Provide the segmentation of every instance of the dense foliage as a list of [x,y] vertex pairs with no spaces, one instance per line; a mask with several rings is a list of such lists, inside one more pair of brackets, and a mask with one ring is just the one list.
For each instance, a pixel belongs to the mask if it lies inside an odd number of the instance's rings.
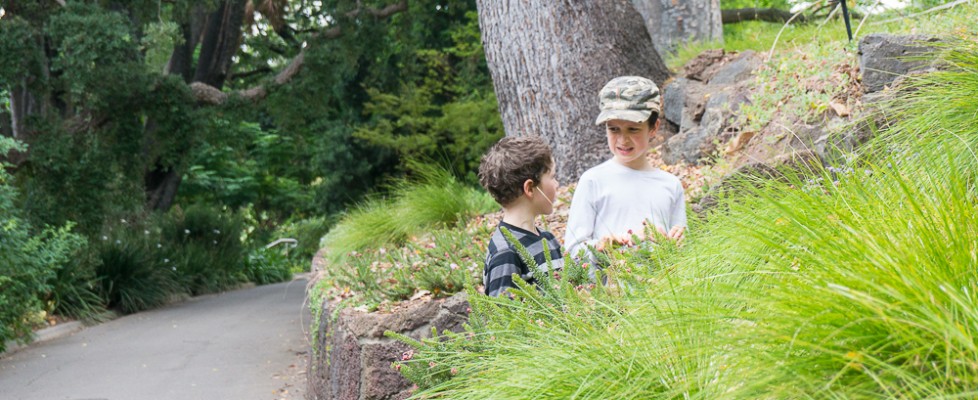
[[[108,307],[127,313],[153,307],[177,297],[227,289],[245,281],[278,282],[308,268],[309,260],[340,213],[369,193],[382,198],[396,178],[415,174],[408,164],[416,160],[445,166],[466,192],[473,183],[479,155],[503,133],[480,41],[474,1],[418,0],[385,16],[380,13],[394,1],[136,1],[126,2],[69,1],[11,2],[0,5],[0,138],[4,139],[0,159],[6,163],[0,186],[5,243],[0,260],[3,294],[0,340],[22,336],[47,312],[92,318]],[[219,103],[203,101],[191,82],[202,82],[231,96]],[[298,238],[298,247],[263,247],[279,238]],[[214,32],[229,32],[231,40],[210,41]],[[263,96],[234,95],[261,87]],[[294,60],[299,72],[283,73]],[[221,21],[222,14],[242,16]]]

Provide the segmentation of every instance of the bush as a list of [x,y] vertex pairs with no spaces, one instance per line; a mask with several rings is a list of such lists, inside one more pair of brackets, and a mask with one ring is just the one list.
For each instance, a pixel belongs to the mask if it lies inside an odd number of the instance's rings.
[[88,241],[83,236],[73,233],[70,225],[59,229],[46,229],[34,238],[47,243],[49,251],[41,253],[47,256],[37,260],[55,270],[47,285],[49,291],[41,295],[47,313],[82,319],[96,319],[105,309],[105,301],[99,296],[95,269],[98,262],[90,250]]
[[132,313],[161,306],[173,295],[182,292],[173,262],[168,259],[158,259],[155,252],[149,251],[149,247],[137,239],[127,238],[125,239],[105,240],[97,246],[97,252],[100,263],[96,271],[100,283],[101,293],[106,300],[109,307],[116,308],[125,313]]
[[314,217],[288,224],[279,229],[279,238],[293,238],[297,240],[297,245],[294,249],[290,250],[290,257],[305,263],[307,271],[309,262],[315,254],[321,247],[322,238],[328,233],[330,229],[335,223],[334,217]]
[[244,249],[241,240],[243,222],[237,214],[202,205],[189,206],[186,211],[175,208],[162,218],[160,223],[162,252],[171,261],[181,286],[194,295],[214,292],[227,289],[247,280],[244,262]]
[[[72,270],[72,256],[85,248],[85,240],[77,234],[71,233],[71,225],[60,228],[46,228],[31,236],[31,226],[14,205],[18,192],[8,184],[10,177],[6,171],[7,163],[0,161],[0,351],[4,351],[7,340],[28,340],[34,320],[47,311],[62,310],[77,311],[77,315],[84,315],[87,311],[97,309],[99,304],[86,286],[90,281],[79,284],[66,284],[62,278]],[[21,146],[11,139],[0,136],[0,157],[4,157],[11,149],[24,150]]]
[[245,269],[248,280],[257,284],[261,285],[287,281],[292,278],[292,258],[276,248],[268,249],[262,247],[251,252],[248,256],[245,265]]

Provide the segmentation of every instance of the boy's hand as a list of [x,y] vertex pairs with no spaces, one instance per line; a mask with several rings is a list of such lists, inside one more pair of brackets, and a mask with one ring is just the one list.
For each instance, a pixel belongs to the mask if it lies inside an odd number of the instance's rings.
[[672,227],[668,232],[662,227],[656,226],[657,231],[663,236],[668,239],[675,241],[677,244],[681,243],[684,237],[685,227],[677,225]]
[[623,245],[626,246],[631,246],[635,244],[633,240],[632,235],[609,235],[600,239],[595,248],[598,251],[604,251],[607,249],[612,249]]

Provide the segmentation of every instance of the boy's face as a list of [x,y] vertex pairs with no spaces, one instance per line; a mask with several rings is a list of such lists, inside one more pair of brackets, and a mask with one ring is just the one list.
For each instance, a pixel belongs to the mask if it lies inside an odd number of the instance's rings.
[[606,132],[609,147],[616,161],[626,166],[635,168],[643,166],[646,162],[645,155],[650,146],[650,142],[655,133],[655,127],[650,127],[648,122],[637,123],[623,120],[610,120],[606,122]]
[[540,177],[540,181],[535,187],[536,194],[543,194],[543,196],[534,196],[540,200],[535,200],[534,203],[538,205],[538,214],[548,215],[553,212],[553,202],[556,198],[556,194],[559,184],[556,178],[554,165],[552,160],[550,169]]

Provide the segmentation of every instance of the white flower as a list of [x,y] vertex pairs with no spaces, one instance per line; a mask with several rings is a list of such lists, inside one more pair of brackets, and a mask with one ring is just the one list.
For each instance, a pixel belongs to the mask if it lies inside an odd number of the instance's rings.
[[120,219],[120,221],[122,224],[126,224],[127,222],[127,220],[125,219]]
[[213,232],[215,234],[219,234],[221,233],[220,230],[214,229]]
[[156,247],[158,248],[162,248],[162,245],[159,243],[158,242]]
[[144,234],[147,235],[151,234],[150,233],[148,230],[144,230]]
[[167,258],[166,257],[163,261],[165,262],[163,263],[169,263],[170,260]]
[[219,243],[215,240],[214,239],[213,244],[217,245],[215,244],[217,244]]
[[108,237],[103,235],[102,238],[103,242],[104,241],[108,240]]
[[186,234],[190,234],[190,230],[189,229],[185,229],[184,232]]

